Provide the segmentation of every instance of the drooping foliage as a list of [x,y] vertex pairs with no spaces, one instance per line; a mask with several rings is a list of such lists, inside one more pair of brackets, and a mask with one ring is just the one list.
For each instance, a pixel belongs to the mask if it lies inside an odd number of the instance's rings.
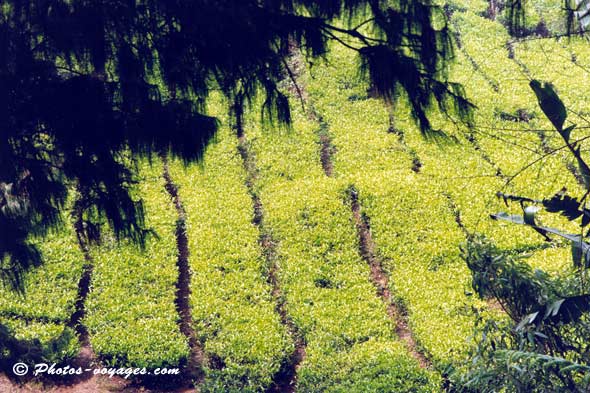
[[227,98],[239,130],[245,109],[259,91],[264,98],[263,119],[290,123],[288,99],[276,86],[284,76],[289,46],[298,45],[310,59],[323,56],[330,40],[336,40],[358,52],[368,76],[378,94],[391,101],[404,92],[409,95],[415,117],[424,133],[431,131],[426,111],[436,102],[443,111],[468,118],[471,108],[458,84],[446,84],[444,64],[453,56],[445,17],[430,0],[385,2],[377,0],[272,0],[177,1],[173,0],[103,1],[73,0],[48,1],[1,0],[0,6],[0,272],[17,287],[21,270],[40,263],[40,255],[28,241],[30,234],[41,235],[61,222],[58,213],[72,189],[79,195],[75,208],[83,217],[84,238],[96,240],[107,223],[118,237],[130,237],[141,243],[145,236],[142,204],[129,193],[134,180],[133,161],[138,154],[167,151],[188,161],[198,159],[217,127],[216,119],[206,116],[205,106],[210,90],[221,90]]
[[457,113],[463,120],[471,121],[470,115],[473,107],[466,99],[461,85],[446,81],[445,67],[441,67],[441,63],[452,56],[452,39],[443,9],[417,1],[402,2],[395,8],[382,9],[372,3],[372,11],[377,25],[381,31],[381,38],[374,43],[365,40],[366,45],[359,50],[362,70],[369,75],[373,90],[386,100],[395,102],[401,91],[406,93],[411,104],[412,114],[423,132],[427,134],[432,129],[426,113],[434,100],[443,113]]
[[512,36],[517,36],[521,35],[523,31],[525,26],[526,18],[525,8],[526,0],[508,0],[506,6],[506,11],[509,31]]

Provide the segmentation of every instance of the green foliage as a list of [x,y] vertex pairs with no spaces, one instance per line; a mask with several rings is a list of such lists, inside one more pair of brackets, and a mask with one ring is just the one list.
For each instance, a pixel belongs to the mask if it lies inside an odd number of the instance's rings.
[[[424,133],[432,130],[426,111],[436,102],[440,109],[468,120],[472,108],[458,83],[448,83],[444,70],[452,55],[450,34],[440,7],[430,0],[385,2],[362,0],[329,1],[287,0],[261,2],[253,0],[171,2],[167,1],[89,1],[79,0],[48,2],[5,0],[0,11],[0,85],[0,276],[17,288],[22,272],[41,263],[39,251],[27,240],[29,234],[43,234],[60,223],[59,211],[67,198],[69,184],[74,183],[81,194],[78,207],[84,212],[88,239],[95,239],[108,226],[118,239],[130,238],[142,245],[146,239],[143,204],[131,196],[136,170],[126,163],[126,154],[145,155],[166,150],[187,161],[200,159],[205,147],[217,130],[217,121],[203,112],[211,90],[222,91],[238,126],[243,122],[244,114],[258,94],[265,97],[260,111],[264,122],[290,123],[289,101],[278,85],[284,76],[289,48],[295,43],[313,60],[325,55],[329,42],[337,41],[359,54],[376,92],[388,100],[403,92],[410,96],[414,115]],[[336,26],[340,20],[347,20],[345,27]]]
[[475,391],[495,391],[500,388],[518,391],[586,391],[590,382],[590,368],[586,365],[588,345],[582,337],[586,337],[589,328],[587,315],[590,310],[590,295],[580,294],[588,290],[584,277],[578,272],[553,279],[540,269],[533,271],[530,266],[516,257],[503,252],[484,238],[475,236],[468,240],[463,249],[463,257],[472,271],[474,289],[483,297],[496,299],[511,318],[507,325],[500,325],[492,321],[483,321],[478,329],[481,337],[472,358],[472,363],[465,374],[454,375],[458,390]]
[[57,363],[66,365],[76,357],[80,348],[78,338],[74,330],[61,324],[26,321],[19,319],[13,319],[3,318],[0,328],[0,366],[4,370],[10,370],[15,362],[24,362],[31,367],[36,363]]
[[149,369],[168,366],[179,366],[186,362],[189,350],[186,337],[179,331],[178,322],[179,316],[175,306],[175,286],[178,276],[176,264],[177,252],[175,233],[176,212],[164,186],[161,163],[155,161],[150,165],[146,160],[140,163],[140,175],[142,179],[135,191],[146,203],[146,225],[155,232],[146,241],[145,248],[141,249],[131,242],[118,243],[114,238],[105,236],[101,245],[91,247],[90,252],[94,262],[92,289],[86,303],[87,311],[83,322],[88,329],[91,344],[95,352],[107,364],[119,367],[145,367]]
[[[191,164],[185,167],[181,162],[171,161],[170,170],[174,181],[179,187],[179,194],[187,214],[187,234],[189,241],[191,272],[191,307],[195,330],[203,344],[205,355],[211,360],[205,369],[206,377],[200,390],[209,392],[232,391],[263,391],[269,387],[274,376],[288,359],[293,350],[293,345],[282,326],[271,295],[271,288],[265,278],[267,266],[257,240],[260,233],[252,222],[253,216],[252,202],[245,186],[246,177],[237,147],[237,139],[227,126],[220,128],[218,139],[207,148],[203,165]],[[223,114],[223,107],[218,100],[212,102],[212,111]]]
[[[541,203],[554,213],[559,212],[571,221],[582,217],[582,227],[587,226],[589,222],[585,215],[585,206],[562,191],[551,198],[539,201],[524,197],[502,195],[505,201],[519,201],[523,210],[522,216],[499,213],[491,217],[531,227],[550,241],[549,234],[557,235],[571,241],[574,269],[553,277],[540,270],[533,271],[530,266],[503,252],[483,238],[475,236],[470,237],[463,249],[463,256],[473,274],[473,286],[480,296],[497,300],[512,320],[508,326],[492,331],[493,322],[487,322],[481,330],[482,337],[473,356],[473,366],[457,379],[461,388],[489,391],[499,388],[523,391],[563,391],[587,391],[590,381],[590,369],[588,365],[588,348],[585,338],[588,334],[590,309],[590,289],[587,284],[588,253],[590,246],[582,235],[569,234],[553,228],[539,225],[536,215],[540,208],[530,204]],[[576,160],[582,173],[589,173],[577,142],[569,140],[574,126],[563,129],[567,116],[565,106],[552,85],[533,80],[530,85],[537,96],[541,108]]]
[[297,386],[300,391],[346,391],[358,389],[364,384],[369,391],[436,391],[439,380],[435,373],[420,369],[396,337],[392,323],[370,280],[369,268],[359,255],[358,239],[345,194],[348,185],[346,179],[330,178],[324,174],[319,157],[318,134],[319,125],[304,113],[296,112],[294,118],[294,129],[289,133],[282,134],[261,132],[253,126],[245,128],[259,170],[256,184],[264,208],[265,222],[277,244],[277,272],[285,300],[288,315],[294,322],[306,345],[306,356],[298,370]]
[[462,256],[473,275],[472,285],[477,294],[484,299],[497,299],[507,313],[513,320],[520,321],[528,314],[537,309],[539,304],[548,303],[551,289],[547,285],[550,277],[540,270],[534,271],[529,265],[519,260],[516,256],[504,255],[495,246],[481,238],[475,237],[470,239],[462,249]]
[[[65,363],[75,357],[79,348],[78,337],[71,328],[66,327],[75,309],[79,279],[81,274],[84,258],[80,250],[72,226],[66,226],[42,239],[34,238],[30,240],[39,250],[44,263],[42,266],[26,273],[21,279],[23,293],[15,294],[9,285],[0,286],[0,362],[3,368],[9,369],[16,361],[23,361],[29,364],[37,362],[52,362]],[[67,216],[69,209],[62,213]]]

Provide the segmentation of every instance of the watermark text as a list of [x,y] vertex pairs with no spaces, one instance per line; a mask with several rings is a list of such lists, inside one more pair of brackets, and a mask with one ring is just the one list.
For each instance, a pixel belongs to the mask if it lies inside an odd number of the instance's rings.
[[91,373],[95,375],[102,375],[111,378],[117,376],[126,379],[134,376],[159,375],[179,375],[181,371],[177,368],[158,368],[151,370],[145,368],[120,367],[122,368],[108,367],[84,368],[83,367],[59,366],[55,363],[39,363],[35,364],[31,367],[24,363],[17,363],[13,365],[13,373],[18,376],[24,376],[30,373],[32,376],[41,376],[45,375],[52,376],[66,376],[81,375],[85,373]]

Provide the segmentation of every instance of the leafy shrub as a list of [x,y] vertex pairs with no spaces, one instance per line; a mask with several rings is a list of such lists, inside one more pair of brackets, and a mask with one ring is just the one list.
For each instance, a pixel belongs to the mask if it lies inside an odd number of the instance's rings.
[[588,355],[590,347],[585,338],[590,334],[590,321],[588,317],[590,297],[586,282],[585,273],[576,272],[554,278],[542,271],[533,269],[519,258],[502,251],[481,236],[474,236],[463,246],[463,255],[473,274],[473,286],[480,296],[497,300],[511,319],[503,322],[481,319],[477,329],[480,339],[477,347],[472,354],[472,363],[464,374],[455,374],[457,390],[474,391],[496,391],[502,388],[511,391],[587,391],[590,383],[590,369]]

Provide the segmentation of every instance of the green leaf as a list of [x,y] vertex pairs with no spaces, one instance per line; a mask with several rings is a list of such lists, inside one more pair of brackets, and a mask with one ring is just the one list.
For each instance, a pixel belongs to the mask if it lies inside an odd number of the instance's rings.
[[566,142],[569,142],[571,131],[573,131],[577,125],[575,124],[564,129],[561,133],[562,136]]
[[526,224],[523,217],[519,215],[512,215],[504,212],[500,212],[500,213],[490,215],[491,218],[495,220],[502,220],[512,222],[516,224],[525,225],[527,225]]
[[557,311],[553,312],[549,317],[554,322],[558,322],[569,323],[577,321],[583,315],[590,312],[590,295],[585,294],[583,295],[573,296],[562,299],[552,304],[553,305],[559,302],[557,306]]
[[563,125],[567,117],[567,114],[565,106],[555,91],[553,85],[550,83],[543,82],[543,84],[537,80],[531,80],[530,86],[536,95],[540,106],[544,113],[564,139],[568,142],[570,130],[565,134],[563,129]]
[[535,220],[535,216],[536,214],[540,209],[539,207],[535,206],[527,206],[524,210],[524,216],[523,216],[525,224],[533,226],[536,226]]
[[534,322],[539,313],[538,311],[529,314],[524,317],[516,327],[515,330],[517,331],[522,330],[525,326],[530,324]]
[[590,188],[590,169],[584,161],[578,157],[577,156],[577,161],[580,172],[584,182],[584,184],[587,189]]
[[560,308],[565,299],[559,299],[548,306],[546,307],[545,316],[544,318],[551,317],[555,317],[559,311]]

